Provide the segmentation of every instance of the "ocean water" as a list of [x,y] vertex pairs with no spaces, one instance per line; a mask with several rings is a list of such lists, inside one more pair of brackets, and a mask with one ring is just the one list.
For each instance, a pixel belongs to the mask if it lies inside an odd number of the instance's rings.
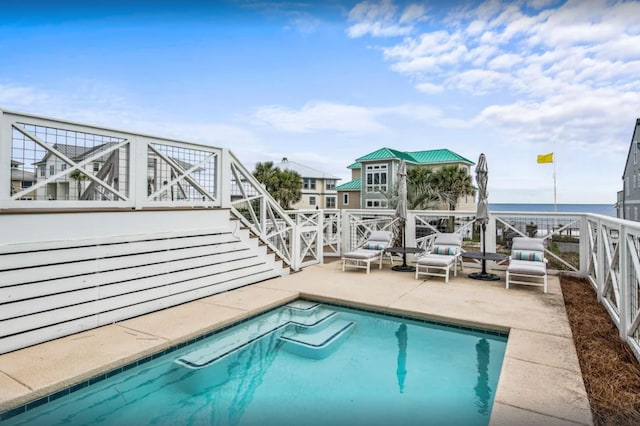
[[[557,211],[563,213],[591,213],[609,216],[616,217],[616,211],[613,204],[557,204]],[[554,204],[518,204],[496,203],[490,203],[490,211],[512,211],[517,212],[521,211],[532,212],[554,212]]]

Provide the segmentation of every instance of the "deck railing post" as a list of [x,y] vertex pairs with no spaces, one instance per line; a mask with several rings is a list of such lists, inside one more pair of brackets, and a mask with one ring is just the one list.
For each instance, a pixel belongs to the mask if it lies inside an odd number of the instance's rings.
[[301,236],[299,222],[299,218],[296,213],[293,221],[292,236],[291,246],[292,268],[294,271],[298,271],[302,262],[300,250],[300,240]]
[[147,202],[148,192],[147,188],[148,184],[147,179],[148,141],[146,137],[138,136],[131,136],[130,146],[132,146],[130,163],[131,167],[129,173],[130,191],[130,197],[133,202],[135,209],[142,209]]
[[228,148],[223,148],[220,154],[219,165],[218,182],[216,182],[216,195],[222,208],[231,208],[231,184],[232,180],[231,165],[232,160]]
[[[5,159],[12,159],[12,138],[11,123],[6,114],[0,109],[0,158]],[[11,197],[11,170],[6,161],[0,168],[0,208],[8,208]]]
[[416,222],[415,213],[409,211],[407,213],[407,217],[405,225],[405,232],[406,238],[405,245],[408,247],[416,247],[417,242],[416,241]]
[[340,213],[340,221],[341,233],[340,231],[341,239],[341,253],[346,253],[352,250],[352,248],[350,245],[351,236],[350,235],[350,219],[349,221],[350,215],[349,210],[341,210]]
[[321,264],[323,263],[324,251],[324,210],[317,210],[316,212],[317,218],[317,222],[316,249],[318,262]]
[[580,216],[579,239],[579,272],[582,277],[586,278],[588,275],[588,271],[589,259],[591,250],[589,246],[589,235],[588,218],[585,214]]
[[618,247],[619,253],[619,290],[620,300],[618,300],[619,318],[619,331],[620,337],[624,342],[628,342],[629,314],[631,312],[630,299],[630,293],[629,288],[632,281],[628,278],[633,274],[632,265],[629,261],[629,250],[631,249],[627,227],[621,224],[619,235]]
[[[602,230],[603,225],[601,219],[598,219],[597,222],[597,270],[596,289],[598,302],[602,303],[603,292],[604,284],[604,280],[606,275],[605,264],[605,252],[604,248],[605,240]],[[625,236],[620,232],[619,244],[624,243]]]
[[485,235],[486,241],[486,248],[487,252],[496,253],[496,219],[494,215],[490,214],[486,229]]

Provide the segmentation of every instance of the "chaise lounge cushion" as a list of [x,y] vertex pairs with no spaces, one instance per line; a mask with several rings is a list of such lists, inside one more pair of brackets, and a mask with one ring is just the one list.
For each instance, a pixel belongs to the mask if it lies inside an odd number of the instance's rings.
[[453,246],[460,247],[462,244],[462,236],[458,234],[448,233],[442,233],[437,236],[436,241],[437,245]]
[[353,251],[345,254],[345,258],[346,257],[354,259],[368,259],[378,257],[380,256],[380,251],[378,250],[357,249]]
[[538,238],[518,237],[514,237],[512,241],[512,250],[535,251],[544,252],[544,247],[543,240]]
[[511,260],[508,269],[509,272],[515,274],[519,274],[541,276],[546,276],[546,266],[545,262],[536,262],[517,260]]
[[450,265],[454,263],[456,258],[455,256],[445,255],[434,255],[428,254],[421,257],[417,260],[417,264],[421,265],[430,266],[437,266],[444,267]]

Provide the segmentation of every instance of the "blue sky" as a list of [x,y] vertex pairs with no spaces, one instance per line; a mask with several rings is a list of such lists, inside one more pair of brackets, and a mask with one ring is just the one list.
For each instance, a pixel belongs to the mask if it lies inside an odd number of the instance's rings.
[[636,119],[640,112],[640,1],[559,1],[537,0],[468,2],[330,1],[217,1],[56,2],[24,0],[3,5],[0,21],[0,104],[2,108],[137,131],[229,148],[251,169],[257,161],[278,161],[284,157],[350,180],[349,164],[359,157],[384,146],[407,151],[448,148],[475,162],[482,151],[488,159],[490,202],[553,203],[553,165],[536,163],[536,155],[555,152],[559,203],[614,203]]

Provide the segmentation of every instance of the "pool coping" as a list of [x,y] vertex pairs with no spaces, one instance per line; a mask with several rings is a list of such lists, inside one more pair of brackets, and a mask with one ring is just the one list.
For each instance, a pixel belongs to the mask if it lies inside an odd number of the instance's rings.
[[[446,286],[437,280],[415,280],[407,274],[385,270],[372,272],[369,276],[361,271],[337,273],[335,263],[311,267],[299,273],[212,296],[162,311],[107,326],[152,336],[162,329],[161,339],[152,346],[143,350],[129,347],[119,359],[109,363],[97,362],[93,369],[73,369],[64,380],[39,380],[26,373],[29,369],[28,365],[15,366],[35,359],[33,353],[46,353],[57,345],[63,345],[71,336],[55,340],[0,356],[0,372],[27,389],[21,394],[10,398],[0,393],[0,420],[15,415],[17,411],[30,409],[58,398],[99,378],[106,378],[221,331],[238,322],[246,320],[273,308],[301,298],[307,300],[409,318],[413,320],[434,322],[456,327],[489,330],[493,332],[510,334],[500,379],[495,395],[490,424],[505,424],[517,422],[560,424],[593,424],[572,339],[561,323],[558,330],[516,325],[509,325],[509,321],[489,321],[490,316],[457,315],[454,308],[448,316],[426,305],[418,303],[427,292],[431,296],[453,291],[475,291],[473,298],[481,297],[483,292],[488,292],[482,303],[490,301],[493,292],[503,298],[515,297],[527,309],[541,309],[538,290],[498,290],[496,285],[479,284],[460,277],[452,279]],[[182,311],[193,309],[193,304],[199,309],[222,309],[226,316],[221,320],[213,320],[203,328],[198,323],[186,333],[179,333],[174,337],[158,326],[161,322],[183,314]],[[527,348],[536,348],[536,341],[550,341],[554,352],[559,348],[566,352],[566,366],[555,361],[541,361],[549,358],[548,354],[529,355]],[[550,277],[550,285],[554,290],[549,300],[554,300],[552,314],[568,326],[564,305],[560,306],[555,299],[562,297],[557,278]],[[564,394],[549,392],[554,380]],[[86,338],[86,350],[91,350],[91,338]],[[540,315],[550,315],[546,310],[541,310]],[[335,280],[328,282],[327,273]],[[563,399],[562,404],[558,404],[557,398]]]

